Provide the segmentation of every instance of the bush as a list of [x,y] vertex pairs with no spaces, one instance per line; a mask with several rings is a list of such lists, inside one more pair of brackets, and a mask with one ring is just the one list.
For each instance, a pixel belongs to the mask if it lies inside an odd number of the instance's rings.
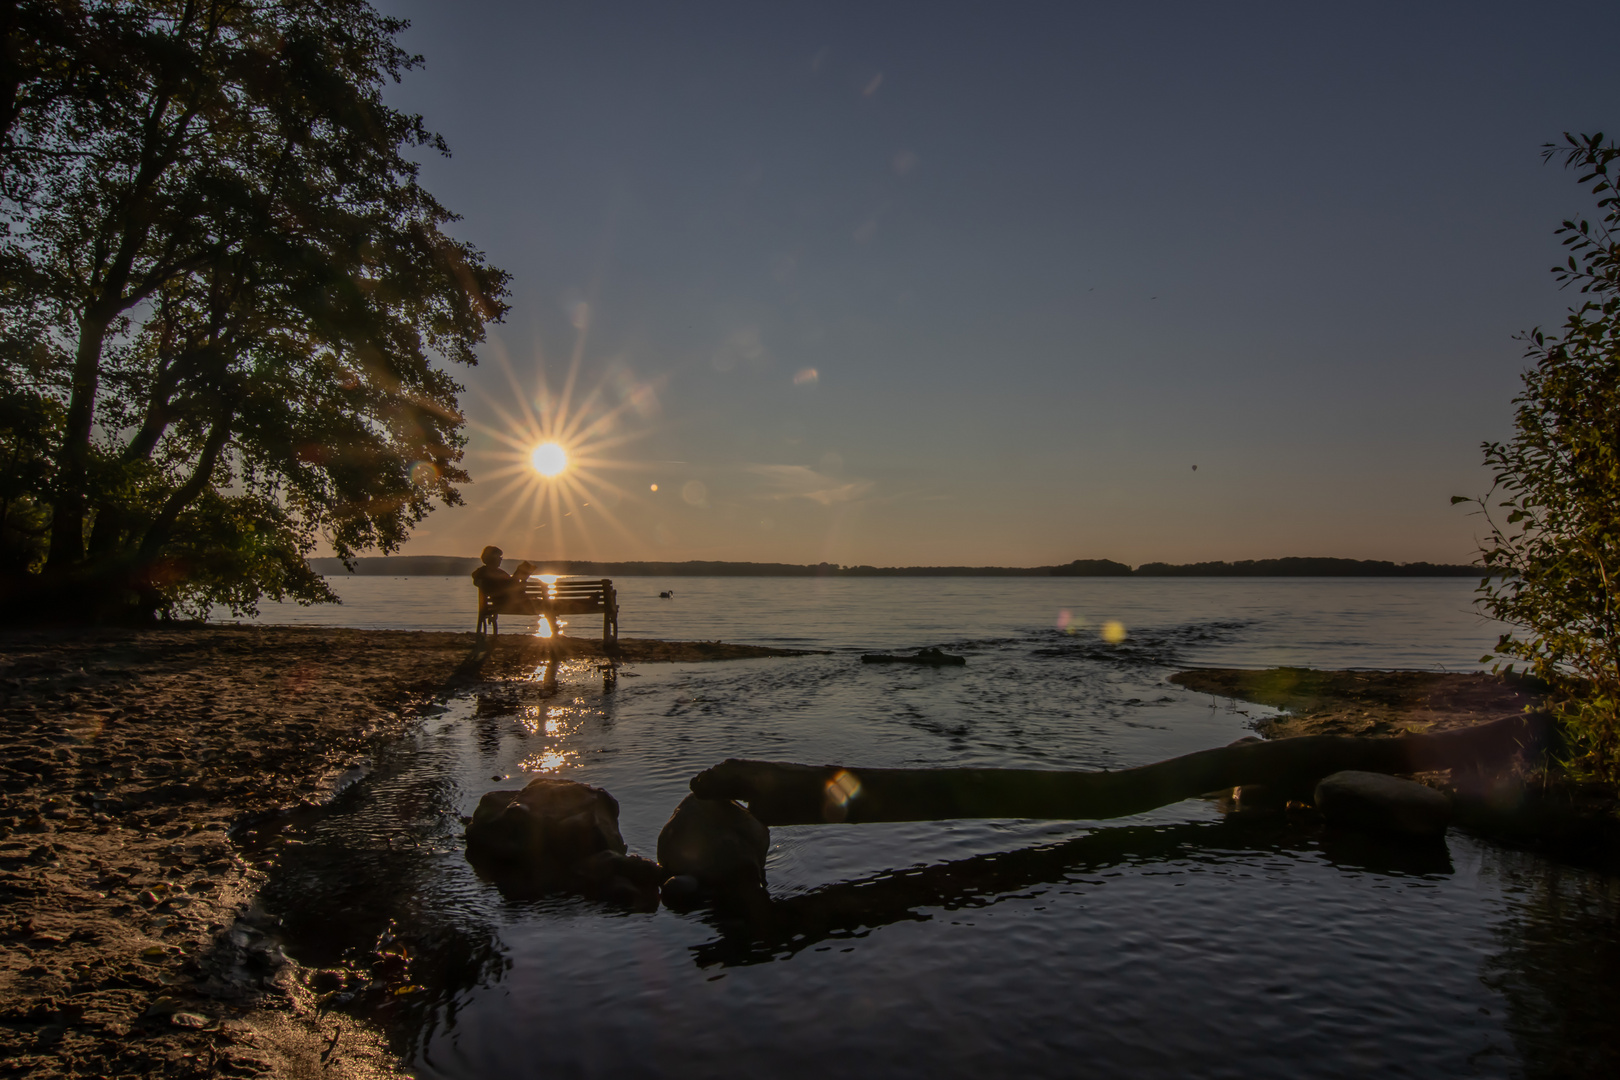
[[1509,442],[1484,444],[1486,464],[1494,470],[1494,488],[1481,499],[1454,498],[1478,503],[1489,528],[1480,550],[1488,575],[1479,587],[1484,610],[1515,627],[1497,643],[1498,668],[1519,661],[1554,688],[1554,705],[1563,720],[1578,770],[1605,780],[1620,780],[1620,197],[1616,191],[1620,147],[1601,136],[1565,136],[1565,144],[1548,144],[1546,157],[1561,157],[1597,199],[1597,222],[1567,219],[1558,230],[1569,253],[1566,263],[1552,270],[1563,285],[1576,287],[1586,300],[1569,314],[1558,337],[1536,330],[1527,335],[1533,367],[1523,375],[1524,391],[1516,398],[1515,431]]

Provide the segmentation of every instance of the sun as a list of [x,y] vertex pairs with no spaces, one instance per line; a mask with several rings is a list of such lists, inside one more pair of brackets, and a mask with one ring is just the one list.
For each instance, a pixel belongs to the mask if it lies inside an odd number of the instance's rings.
[[623,447],[644,437],[658,408],[659,381],[639,381],[622,365],[614,366],[597,386],[577,395],[587,322],[576,315],[575,324],[580,333],[562,385],[554,390],[547,381],[543,360],[531,379],[521,379],[503,350],[493,353],[506,375],[509,392],[487,397],[495,423],[468,422],[494,445],[472,451],[492,466],[479,472],[499,485],[486,498],[504,511],[494,533],[501,534],[527,517],[526,545],[544,546],[552,558],[595,556],[597,529],[603,526],[631,545],[638,540],[612,509],[637,494],[613,482],[607,474],[621,470],[644,472],[649,463],[619,459]]
[[556,441],[547,441],[535,447],[530,456],[530,462],[535,471],[544,477],[551,478],[558,476],[569,466],[569,456],[566,450]]

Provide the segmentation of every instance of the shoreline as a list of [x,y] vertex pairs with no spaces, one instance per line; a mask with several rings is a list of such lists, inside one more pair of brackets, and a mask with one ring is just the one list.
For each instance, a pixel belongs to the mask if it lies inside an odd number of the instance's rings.
[[[366,1077],[402,1076],[381,1032],[340,1012],[320,1012],[309,973],[279,952],[272,920],[254,905],[270,863],[252,863],[236,835],[246,822],[327,800],[365,765],[378,743],[399,735],[427,709],[464,685],[532,676],[550,658],[603,658],[596,640],[501,635],[476,652],[474,634],[245,625],[182,624],[135,629],[23,630],[0,633],[0,943],[0,1057],[9,1069],[67,1076],[159,1076],[234,1075]],[[635,664],[796,655],[797,651],[720,643],[621,639],[618,660]]]
[[[1452,730],[1507,719],[1544,708],[1546,690],[1533,678],[1492,674],[1278,668],[1257,670],[1209,668],[1177,672],[1169,680],[1192,691],[1284,709],[1283,715],[1257,720],[1251,726],[1266,740],[1312,735],[1384,737]],[[1453,803],[1454,823],[1492,841],[1581,864],[1620,868],[1620,794],[1612,786],[1571,776],[1560,763],[1557,746],[1539,748],[1501,772],[1446,770],[1412,777],[1446,793]]]
[[[536,678],[550,659],[604,659],[597,640],[501,635],[477,651],[472,633],[184,623],[146,628],[0,632],[0,747],[0,1039],[0,1056],[10,1068],[64,1076],[187,1076],[392,1077],[404,1074],[382,1030],[317,1003],[321,972],[302,968],[279,951],[274,921],[255,902],[271,864],[239,835],[251,821],[326,801],[363,768],[379,743],[397,736],[446,696],[476,683]],[[1230,671],[1210,669],[1171,676],[1186,688],[1296,710],[1259,725],[1268,739],[1319,733],[1375,735],[1463,726],[1522,710],[1524,688],[1503,687],[1495,677],[1403,672]],[[804,651],[727,644],[621,639],[618,660],[632,664],[807,655]]]

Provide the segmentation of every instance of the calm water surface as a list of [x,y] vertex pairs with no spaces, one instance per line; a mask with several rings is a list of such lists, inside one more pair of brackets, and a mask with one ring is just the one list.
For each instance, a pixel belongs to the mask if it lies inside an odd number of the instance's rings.
[[[554,697],[533,683],[487,687],[450,702],[286,848],[271,892],[302,960],[327,964],[395,922],[418,959],[395,1029],[418,1072],[441,1077],[955,1075],[1107,1076],[1614,1075],[1620,1060],[1610,1028],[1620,996],[1620,887],[1614,877],[1499,848],[1454,831],[1443,849],[1417,850],[1327,835],[1300,822],[1227,816],[1200,800],[1109,823],[968,822],[778,828],[772,832],[770,922],[741,922],[711,912],[631,914],[572,898],[509,898],[464,861],[459,824],[483,793],[545,770],[605,787],[621,801],[621,828],[632,851],[647,854],[692,774],[728,755],[865,765],[988,764],[1086,768],[1123,767],[1232,741],[1265,709],[1186,693],[1165,676],[1191,665],[1476,669],[1498,630],[1472,613],[1469,580],[845,580],[623,579],[622,630],[628,636],[742,641],[830,649],[828,654],[788,659],[626,667],[610,691],[589,664],[563,668]],[[400,628],[471,628],[470,584],[460,579],[341,579],[342,609],[269,608],[264,619]],[[859,651],[926,645],[967,654],[965,669],[863,667]],[[1129,636],[1112,646],[1097,635],[1103,621],[1121,621]]]

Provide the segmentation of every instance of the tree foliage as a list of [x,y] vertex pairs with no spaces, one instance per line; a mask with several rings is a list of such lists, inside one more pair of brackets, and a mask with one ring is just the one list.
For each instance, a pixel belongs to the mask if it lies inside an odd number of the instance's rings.
[[1612,779],[1620,778],[1620,191],[1620,147],[1599,135],[1573,136],[1547,147],[1547,158],[1561,157],[1596,199],[1597,215],[1564,221],[1558,232],[1569,255],[1553,272],[1561,283],[1576,288],[1585,300],[1569,313],[1558,336],[1536,330],[1527,336],[1533,366],[1523,375],[1523,392],[1515,399],[1515,434],[1505,443],[1484,443],[1486,464],[1495,472],[1492,492],[1478,501],[1488,528],[1481,555],[1492,575],[1481,584],[1482,604],[1491,615],[1516,627],[1501,637],[1495,651],[1510,664],[1517,660],[1557,688],[1567,726],[1589,770]]
[[507,276],[444,231],[456,218],[420,185],[414,153],[447,153],[443,139],[381,100],[384,86],[421,62],[395,44],[406,23],[380,15],[364,0],[83,0],[10,5],[0,97],[0,192],[9,226],[0,255],[0,435],[17,467],[0,487],[0,568],[17,594],[31,582],[149,609],[252,608],[261,595],[312,602],[332,597],[303,559],[321,539],[343,558],[365,549],[395,550],[436,502],[460,502],[462,438],[456,384],[436,360],[472,365],[486,323],[503,315]]

